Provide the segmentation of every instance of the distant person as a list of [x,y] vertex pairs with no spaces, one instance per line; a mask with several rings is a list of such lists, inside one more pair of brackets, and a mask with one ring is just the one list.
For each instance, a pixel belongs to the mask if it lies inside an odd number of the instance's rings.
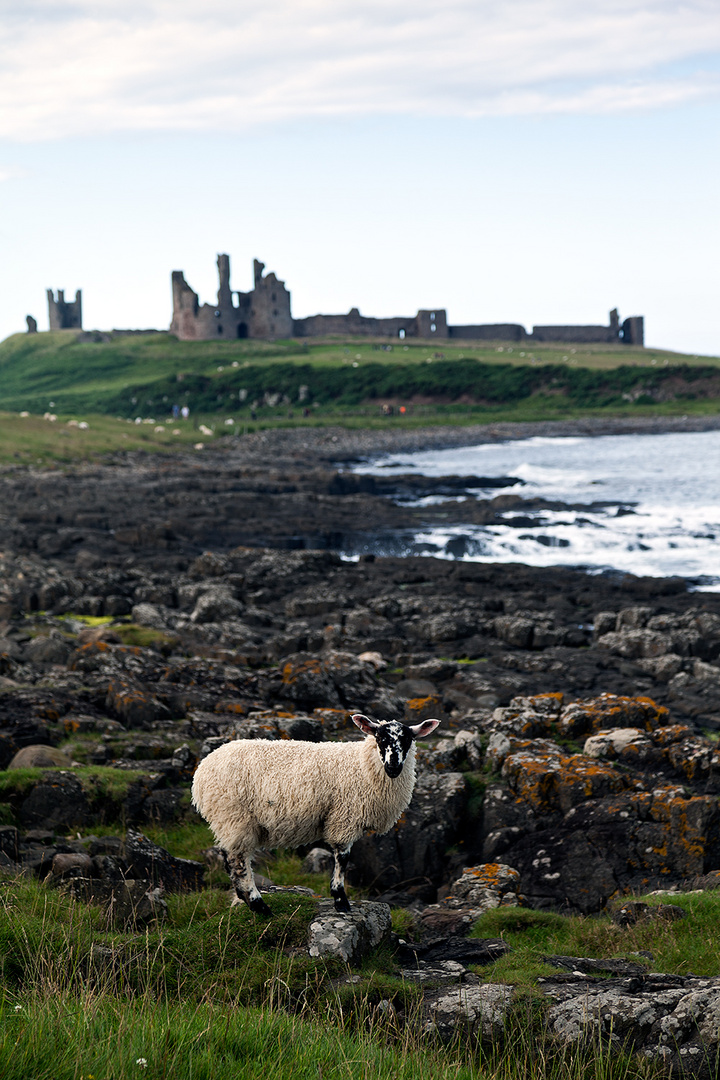
[[252,407],[250,411],[250,416],[252,421],[255,421],[257,418],[256,410]]
[[189,417],[189,408],[187,405],[183,405],[181,409],[181,415],[183,419],[188,419]]
[[180,415],[180,408],[178,404],[173,404],[172,409],[172,418],[177,419]]

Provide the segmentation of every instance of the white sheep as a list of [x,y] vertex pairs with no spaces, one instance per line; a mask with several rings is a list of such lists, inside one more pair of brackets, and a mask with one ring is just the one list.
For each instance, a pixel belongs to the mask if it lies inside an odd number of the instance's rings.
[[308,743],[299,741],[239,740],[226,743],[207,756],[197,768],[192,785],[192,802],[211,827],[217,843],[224,853],[231,881],[238,897],[257,913],[270,916],[271,910],[262,899],[253,877],[252,859],[259,848],[294,847],[325,840],[332,848],[335,860],[331,889],[337,911],[344,912],[351,910],[343,882],[352,844],[369,829],[381,834],[389,830],[409,805],[415,784],[415,739],[429,735],[440,723],[432,718],[410,727],[395,721],[377,722],[357,713],[351,719],[369,737],[361,742]]

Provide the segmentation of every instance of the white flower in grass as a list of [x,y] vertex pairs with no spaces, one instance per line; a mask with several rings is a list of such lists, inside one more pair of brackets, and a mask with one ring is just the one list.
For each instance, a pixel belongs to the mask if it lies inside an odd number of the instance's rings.
[[17,1003],[14,1007],[14,1011],[17,1012],[21,1011],[23,1007],[22,1005],[18,1004]]
[[148,1064],[147,1059],[141,1057],[141,1058],[136,1059],[136,1064],[141,1067],[145,1068]]

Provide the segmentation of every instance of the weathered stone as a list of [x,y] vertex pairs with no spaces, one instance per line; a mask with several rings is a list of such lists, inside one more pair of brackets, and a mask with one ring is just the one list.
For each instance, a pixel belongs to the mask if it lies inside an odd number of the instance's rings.
[[326,849],[315,847],[306,855],[301,867],[302,872],[324,874],[332,871],[334,864],[334,858],[331,852]]
[[435,891],[432,882],[442,877],[444,870],[444,852],[456,840],[466,799],[465,780],[461,773],[440,774],[420,773],[412,802],[393,829],[383,836],[364,836],[352,846],[352,871],[363,881],[373,882],[378,889],[389,889],[401,883],[415,887],[429,887],[430,898],[434,899]]
[[19,820],[23,826],[31,828],[38,826],[51,829],[73,825],[85,825],[89,819],[89,809],[86,795],[79,780],[70,773],[48,771],[21,803],[19,811]]
[[63,888],[76,899],[102,906],[107,925],[124,930],[134,930],[165,919],[167,915],[167,904],[162,896],[162,888],[152,885],[151,881],[128,878],[117,882],[77,877],[69,880]]
[[437,1033],[441,1038],[450,1039],[460,1033],[488,1042],[492,1042],[502,1037],[508,1012],[512,1001],[514,992],[512,987],[492,984],[483,984],[476,986],[461,987],[450,993],[442,993],[433,999],[426,999],[426,1019],[425,1029],[426,1033]]
[[128,828],[124,848],[124,856],[128,869],[128,876],[146,878],[168,891],[182,891],[203,888],[205,868],[203,864],[192,860],[176,858],[164,849],[152,843],[142,833]]
[[341,914],[335,912],[332,901],[321,901],[318,906],[318,914],[310,925],[308,948],[310,957],[336,957],[352,965],[357,963],[369,952],[388,938],[391,928],[391,915],[389,905],[365,901],[353,904],[351,913]]
[[487,863],[481,865],[465,868],[461,877],[450,885],[450,894],[443,899],[442,904],[447,907],[470,909],[474,918],[478,918],[482,913],[500,906],[519,906],[520,873],[516,870],[502,863]]
[[71,646],[67,641],[59,636],[49,635],[51,636],[39,636],[29,642],[25,649],[25,658],[33,663],[48,664],[65,664],[71,652]]
[[72,761],[63,751],[55,747],[40,745],[31,745],[24,747],[17,752],[7,766],[8,769],[31,768],[35,767],[44,768],[66,769],[71,767]]
[[54,855],[51,866],[51,873],[55,876],[62,876],[71,873],[75,873],[79,876],[88,877],[92,876],[93,862],[90,856],[84,853],[77,852],[69,853],[60,852]]
[[560,1043],[585,1043],[597,1046],[598,1039],[617,1049],[639,1053],[661,1065],[675,1075],[709,1078],[715,1075],[720,1055],[720,980],[647,973],[641,977],[619,980],[615,986],[612,981],[579,974],[537,980],[539,988],[552,1002],[548,1015],[549,1030]]
[[199,597],[191,616],[192,621],[198,623],[218,622],[239,617],[243,610],[243,605],[233,597],[228,589],[216,588],[205,592]]

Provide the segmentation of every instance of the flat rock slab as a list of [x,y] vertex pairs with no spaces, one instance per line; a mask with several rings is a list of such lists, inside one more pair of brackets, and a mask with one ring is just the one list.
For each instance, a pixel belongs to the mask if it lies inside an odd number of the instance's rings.
[[496,984],[480,984],[482,985],[459,986],[451,991],[442,991],[433,997],[425,996],[425,1031],[429,1034],[437,1034],[444,1038],[452,1038],[460,1031],[488,1042],[502,1036],[508,1011],[512,1001],[514,992],[513,987]]
[[413,967],[404,967],[401,972],[402,978],[415,983],[443,983],[452,982],[456,983],[462,981],[467,974],[467,970],[462,963],[452,960],[439,961],[435,962],[421,960]]
[[370,951],[389,938],[391,927],[391,909],[387,904],[364,901],[353,903],[351,913],[336,913],[333,901],[321,901],[318,905],[318,913],[310,926],[308,949],[310,957],[330,957],[342,959],[349,964],[355,964]]
[[715,1075],[720,1055],[720,978],[650,974],[622,979],[593,979],[586,975],[568,975],[537,980],[539,988],[552,1002],[548,1015],[549,1030],[561,1042],[570,1044],[600,1038],[618,1047],[637,1052],[648,1058],[662,1063],[675,1074],[708,1077]]

